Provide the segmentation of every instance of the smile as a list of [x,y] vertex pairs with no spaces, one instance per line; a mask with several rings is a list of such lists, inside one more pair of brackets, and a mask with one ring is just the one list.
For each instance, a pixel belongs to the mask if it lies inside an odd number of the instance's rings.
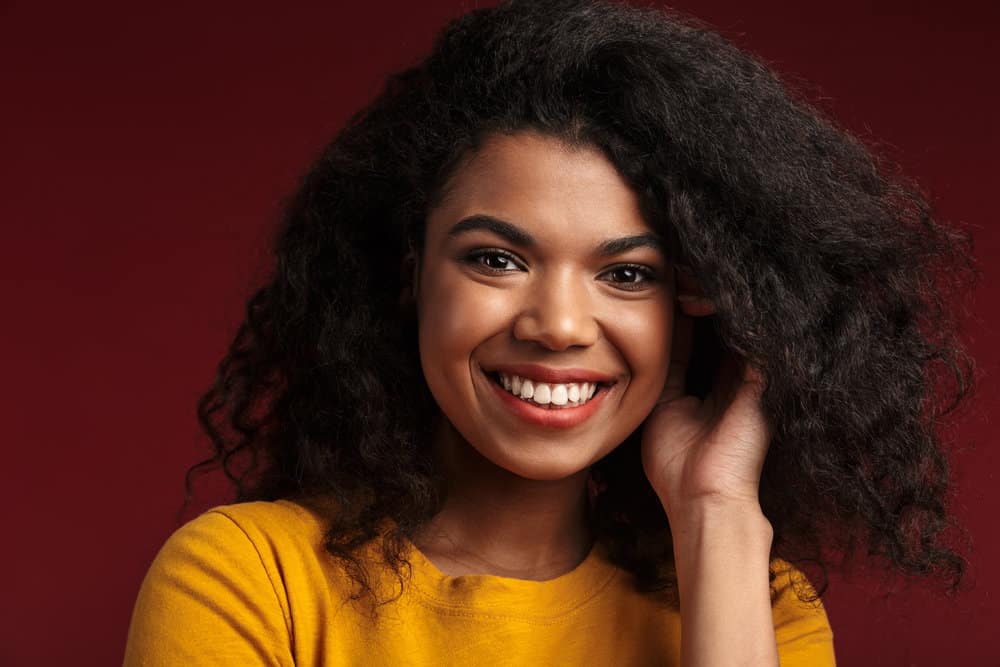
[[[568,429],[587,422],[599,409],[613,382],[608,383],[595,381],[560,383],[538,381],[505,372],[493,371],[483,371],[484,375],[498,400],[505,410],[523,421],[548,429]],[[520,382],[515,395],[515,382]]]
[[597,383],[586,382],[580,383],[551,383],[539,382],[517,375],[499,372],[497,377],[501,386],[513,395],[523,400],[532,402],[541,406],[548,406],[553,409],[577,407],[586,403],[592,398],[597,389]]

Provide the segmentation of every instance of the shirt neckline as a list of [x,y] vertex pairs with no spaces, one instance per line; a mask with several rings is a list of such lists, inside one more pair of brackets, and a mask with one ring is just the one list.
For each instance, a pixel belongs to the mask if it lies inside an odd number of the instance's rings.
[[406,539],[407,559],[410,564],[410,583],[426,604],[448,611],[470,613],[483,616],[533,619],[537,620],[554,619],[569,613],[582,606],[597,595],[612,582],[620,570],[608,560],[606,549],[600,542],[595,542],[585,559],[572,570],[552,579],[540,581],[486,574],[449,576],[445,574],[410,541]]

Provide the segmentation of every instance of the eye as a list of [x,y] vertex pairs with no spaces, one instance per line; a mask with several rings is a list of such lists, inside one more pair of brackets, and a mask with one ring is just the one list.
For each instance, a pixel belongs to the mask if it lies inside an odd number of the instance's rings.
[[648,267],[640,265],[629,264],[613,267],[600,275],[620,289],[631,290],[635,290],[642,289],[652,283],[656,282],[656,273]]
[[483,269],[490,273],[504,273],[514,271],[521,270],[521,266],[517,259],[510,253],[499,249],[486,249],[474,251],[465,256],[464,261]]

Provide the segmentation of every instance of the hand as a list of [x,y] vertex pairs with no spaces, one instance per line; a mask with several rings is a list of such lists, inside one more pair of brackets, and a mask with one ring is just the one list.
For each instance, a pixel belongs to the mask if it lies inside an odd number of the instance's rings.
[[693,503],[731,502],[744,506],[760,507],[758,497],[760,477],[771,433],[760,406],[760,396],[763,388],[760,374],[751,366],[731,355],[723,358],[717,384],[704,401],[684,393],[685,377],[692,345],[693,318],[678,309],[674,327],[671,364],[662,394],[642,429],[642,459],[645,472],[671,519]]

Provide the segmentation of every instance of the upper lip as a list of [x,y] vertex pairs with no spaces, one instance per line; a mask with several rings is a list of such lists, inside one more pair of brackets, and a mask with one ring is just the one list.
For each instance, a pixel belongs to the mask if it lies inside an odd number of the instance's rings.
[[518,376],[535,381],[559,384],[590,382],[597,383],[613,383],[615,380],[614,376],[594,370],[581,368],[552,368],[530,363],[515,363],[513,364],[502,364],[482,368],[486,372],[501,372]]

